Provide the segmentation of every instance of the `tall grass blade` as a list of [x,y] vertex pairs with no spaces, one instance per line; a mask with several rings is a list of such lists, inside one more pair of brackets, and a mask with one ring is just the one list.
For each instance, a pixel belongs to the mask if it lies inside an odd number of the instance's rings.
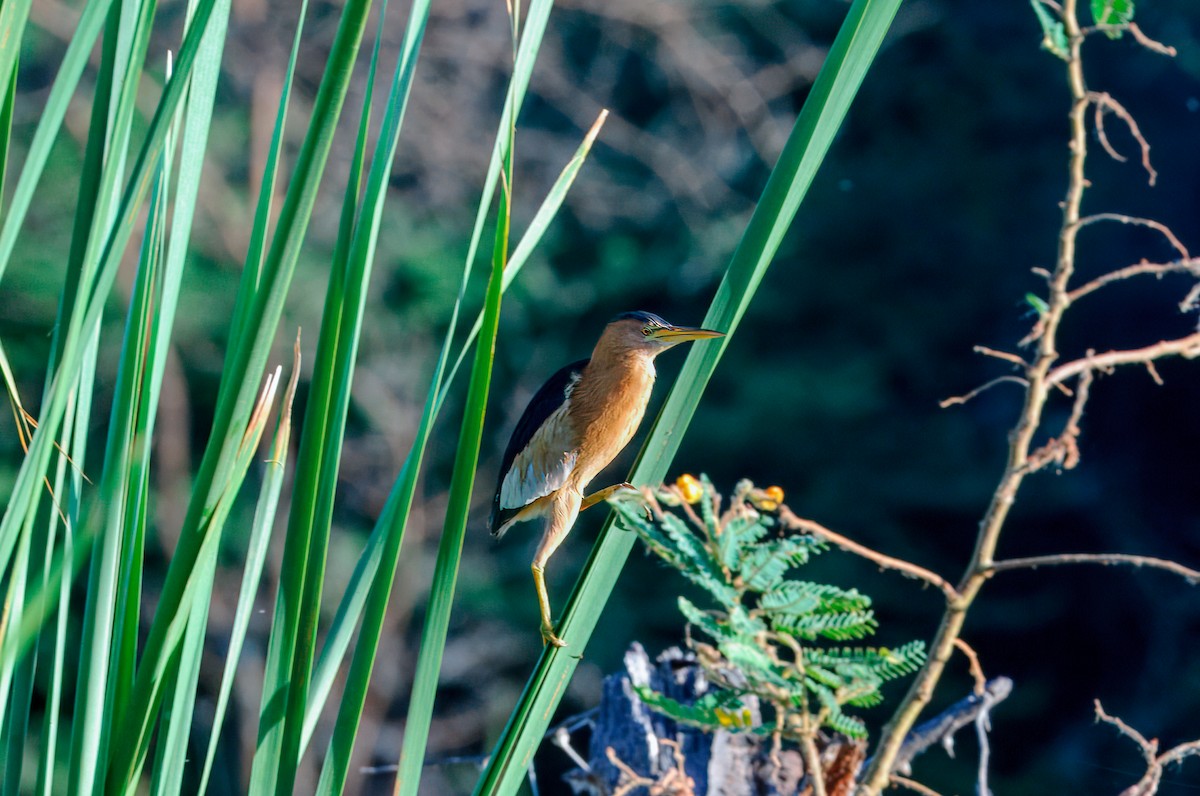
[[[277,367],[266,380],[246,426],[236,436],[237,446],[234,459],[226,480],[220,485],[214,510],[205,521],[207,527],[200,528],[203,541],[192,576],[186,584],[185,599],[188,613],[180,613],[167,627],[165,648],[170,652],[155,659],[149,676],[159,681],[172,680],[181,662],[180,643],[188,629],[193,594],[211,583],[210,567],[214,566],[220,539],[219,529],[224,526],[259,444],[277,392],[281,369]],[[133,794],[139,792],[139,775],[147,753],[147,730],[138,738],[127,738],[120,734],[121,743],[113,746],[112,760],[104,788],[105,793]],[[149,667],[144,661],[138,673],[139,679]],[[156,712],[148,715],[147,722],[158,716]]]
[[0,232],[0,281],[5,271],[33,194],[80,77],[101,30],[112,0],[89,0],[82,11],[73,36],[40,115],[37,127],[16,186],[10,208]]
[[[137,638],[136,629],[126,626],[129,579],[123,560],[140,560],[140,551],[122,559],[123,546],[128,554],[128,518],[136,514],[134,488],[129,479],[136,446],[134,431],[140,411],[140,391],[149,296],[158,259],[146,247],[127,318],[110,419],[96,514],[103,511],[97,555],[93,558],[89,574],[79,662],[68,787],[72,793],[91,793],[96,789],[107,756],[113,712],[119,695],[128,690],[122,663],[131,664]],[[100,267],[99,257],[116,215],[139,82],[148,45],[154,6],[150,2],[112,7],[101,56],[108,96],[94,102],[86,159],[96,167],[94,206],[88,208],[82,194],[76,216],[69,267],[79,275],[76,284],[73,304],[64,296],[63,308],[70,307],[63,349],[64,366],[80,333],[99,339],[98,319],[87,324],[85,314]],[[70,387],[61,383],[51,387],[52,397]],[[151,227],[159,216],[151,211]]]
[[239,299],[235,305],[233,319],[230,325],[230,339],[241,339],[244,335],[245,316],[251,306],[250,298],[258,291],[267,252],[267,234],[272,215],[283,137],[305,21],[307,17],[308,0],[302,0],[297,17],[297,22],[277,110],[257,200],[248,249],[238,290]]
[[[55,793],[54,778],[56,772],[63,679],[67,649],[66,637],[69,614],[70,580],[64,577],[60,582],[56,621],[44,629],[45,644],[50,660],[50,670],[42,719],[36,784],[34,793],[38,796],[50,796]],[[68,558],[73,550],[73,527],[78,515],[78,473],[74,469],[68,470],[69,463],[64,452],[58,452],[53,492],[61,502],[61,511],[51,511],[43,551],[42,579],[48,580],[60,519],[63,520],[63,549]],[[73,404],[69,401],[63,429],[64,439],[72,439],[75,412]],[[40,653],[35,649],[26,654],[33,658]],[[68,491],[69,483],[74,487]]]
[[10,94],[15,91],[17,64],[25,27],[33,0],[6,0],[0,7],[0,42],[5,43],[0,49],[0,86],[5,86]]
[[[456,300],[414,441],[340,602],[316,667],[305,716],[303,743],[307,745],[361,615],[363,624],[338,718],[328,760],[335,760],[338,766],[347,764],[372,668],[404,532],[428,435],[443,403],[449,383],[444,376],[469,278],[499,175],[503,135],[498,135],[476,218]],[[553,0],[535,0],[528,13],[514,69],[513,90],[508,93],[499,128],[502,132],[521,107]],[[458,362],[463,361],[474,335],[459,348]],[[329,787],[326,781],[328,763],[322,773],[322,787]],[[565,192],[561,177],[555,188]],[[475,324],[477,331],[483,315],[482,310]],[[518,264],[509,266],[514,274]]]
[[[32,686],[32,655],[27,655],[20,661],[6,655],[0,667],[0,705],[6,707],[0,718],[3,722],[3,730],[0,734],[0,761],[3,773],[2,788],[5,796],[19,793],[21,769],[23,765],[24,739],[27,728]],[[24,611],[24,595],[29,573],[36,515],[29,515],[22,531],[15,558],[13,572],[9,580],[0,620],[0,627],[19,625]]]
[[[204,548],[215,551],[224,519],[218,509],[239,457],[238,433],[255,404],[253,385],[263,370],[302,243],[362,35],[369,6],[368,0],[351,0],[345,6],[314,104],[310,125],[301,146],[285,202],[281,210],[271,246],[258,280],[239,294],[241,329],[226,360],[211,436],[194,483],[193,495],[150,629],[129,704],[118,722],[125,744],[114,753],[110,782],[126,782],[144,756],[152,723],[162,696],[160,677],[181,634],[187,596],[197,586],[196,575]],[[204,8],[197,8],[197,25]]]
[[198,792],[202,796],[206,793],[220,739],[220,734],[233,685],[233,681],[251,617],[268,550],[270,533],[273,526],[284,479],[292,425],[291,414],[301,366],[300,338],[298,333],[294,350],[293,370],[281,408],[252,526],[241,587],[229,641],[225,667],[220,687]]
[[368,72],[368,84],[353,162],[344,198],[339,236],[331,272],[297,466],[296,485],[286,542],[279,594],[276,627],[287,646],[282,651],[280,676],[266,679],[272,696],[280,684],[286,684],[287,701],[278,735],[278,793],[291,792],[302,749],[303,719],[311,673],[333,507],[353,374],[382,207],[416,57],[410,41],[414,24],[418,45],[429,7],[416,4],[397,74],[408,67],[403,87],[394,82],[361,208],[357,202],[366,154],[374,82],[386,18],[386,3],[380,5],[379,26]]
[[502,292],[501,287],[508,254],[512,195],[512,169],[515,128],[511,125],[506,132],[507,145],[503,151],[502,193],[498,206],[491,274],[487,286],[481,335],[477,344],[455,459],[445,519],[438,549],[398,767],[395,789],[396,796],[415,796],[420,780],[456,583],[477,465],[492,371]]
[[[733,257],[704,322],[707,327],[734,332],[833,139],[898,8],[900,0],[856,0],[851,7]],[[476,788],[475,794],[515,794],[597,621],[635,539],[631,535],[612,531],[610,517],[566,607],[560,633],[571,645],[565,652],[549,647],[545,650]],[[716,344],[699,344],[693,349],[648,438],[632,476],[633,482],[645,484],[662,480],[704,388],[730,338],[726,337]]]
[[[112,213],[77,212],[67,283],[54,340],[54,376],[49,380],[38,429],[18,473],[9,502],[0,525],[0,572],[7,568],[17,529],[27,513],[37,510],[41,494],[39,488],[49,465],[49,452],[60,427],[70,391],[69,381],[85,375],[91,368],[83,367],[95,342],[94,335],[114,280],[122,251],[131,234],[139,208],[148,191],[152,167],[162,152],[167,127],[180,99],[213,4],[203,0],[197,11],[195,27],[189,30],[179,54],[174,76],[166,85],[118,203]],[[102,111],[108,107],[108,88],[115,71],[102,68],[88,139],[103,142],[108,120]],[[85,153],[84,183],[80,192],[82,202],[93,196],[106,196],[105,186],[92,180],[93,170]],[[115,37],[107,37],[102,62],[111,63],[117,49]],[[80,233],[102,218],[109,219],[97,236]],[[90,545],[93,532],[84,527],[81,542]],[[75,243],[86,240],[81,256]],[[22,634],[19,643],[25,645],[29,639]],[[99,515],[92,514],[91,521],[96,525]],[[103,241],[97,249],[93,241]],[[62,573],[61,565],[52,571]]]
[[3,95],[0,101],[0,202],[2,202],[8,167],[8,163],[11,141],[13,115],[17,90],[17,71],[14,67],[8,85],[2,89]]
[[[169,159],[164,167],[158,193],[161,218],[152,230],[160,238],[155,243],[163,263],[163,276],[155,288],[159,298],[149,330],[142,391],[145,408],[134,436],[145,446],[139,462],[140,480],[143,497],[148,488],[149,443],[152,437],[170,336],[173,329],[186,251],[189,243],[215,97],[230,6],[229,0],[218,0],[202,42],[189,88],[186,107],[178,111],[175,126],[183,126],[180,171],[173,199],[169,248],[166,243],[166,192],[170,179]],[[211,593],[216,564],[215,556],[200,574],[200,585],[193,594],[189,620],[177,666],[161,687],[173,690],[172,707],[164,718],[152,784],[154,793],[178,793],[182,784]],[[146,501],[142,498],[138,538],[127,560],[128,570],[140,569],[142,555],[140,537],[144,534]],[[131,644],[120,682],[132,685],[134,674],[134,650]],[[128,610],[131,616],[132,640],[136,640],[137,602],[131,602]],[[176,136],[173,129],[167,140],[166,152],[173,155]],[[135,584],[140,580],[140,571],[128,580]],[[126,788],[137,788],[137,782],[128,782]],[[194,2],[189,9],[189,17],[194,13]]]

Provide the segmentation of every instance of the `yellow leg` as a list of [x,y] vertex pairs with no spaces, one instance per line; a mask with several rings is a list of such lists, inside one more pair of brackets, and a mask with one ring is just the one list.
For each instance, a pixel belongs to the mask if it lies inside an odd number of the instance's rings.
[[541,617],[541,632],[543,643],[558,647],[565,647],[566,643],[555,634],[544,576],[544,568],[550,558],[569,532],[574,523],[581,508],[582,496],[577,492],[567,487],[555,493],[550,506],[546,528],[534,558],[531,568],[536,589]]
[[631,490],[637,493],[638,489],[628,482],[623,482],[605,488],[583,498],[580,507],[580,511],[585,510],[600,502],[605,501],[615,493],[621,490]]
[[561,648],[567,644],[555,634],[551,616],[551,611],[544,576],[544,570],[535,563],[531,568],[537,593],[541,617],[541,633],[543,644]]

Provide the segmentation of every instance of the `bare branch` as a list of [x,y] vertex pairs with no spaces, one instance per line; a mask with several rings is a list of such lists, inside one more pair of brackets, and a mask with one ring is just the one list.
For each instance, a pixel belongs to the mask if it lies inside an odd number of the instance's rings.
[[1168,273],[1185,272],[1200,278],[1200,258],[1189,258],[1166,263],[1152,263],[1144,259],[1140,262],[1105,274],[1071,291],[1068,296],[1071,302],[1091,293],[1110,283],[1145,274],[1153,275],[1159,278]]
[[612,796],[627,796],[640,788],[647,788],[649,792],[658,796],[695,796],[695,784],[693,779],[685,773],[685,760],[678,742],[660,737],[659,743],[671,748],[676,767],[668,769],[657,779],[641,776],[619,757],[611,746],[606,748],[607,759],[620,771],[620,779]]
[[779,508],[779,519],[788,529],[802,531],[824,539],[840,549],[871,561],[884,569],[892,569],[913,578],[921,580],[941,591],[949,602],[959,599],[959,594],[949,582],[932,571],[918,565],[877,552],[827,528],[813,521],[798,517],[786,505]]
[[1139,747],[1147,766],[1146,772],[1138,782],[1123,791],[1121,796],[1152,796],[1157,792],[1164,769],[1168,765],[1182,762],[1186,758],[1192,756],[1200,756],[1200,739],[1182,743],[1162,754],[1158,754],[1159,743],[1157,739],[1148,740],[1138,731],[1119,718],[1106,714],[1098,698],[1094,703],[1096,718],[1117,728],[1119,732],[1134,741]]
[[899,775],[893,774],[891,777],[891,784],[906,788],[924,796],[942,796],[939,793],[919,782]]
[[1186,337],[1162,341],[1139,349],[1115,350],[1099,354],[1092,354],[1063,364],[1050,371],[1047,377],[1047,383],[1053,385],[1061,383],[1087,370],[1107,370],[1121,365],[1134,364],[1142,364],[1172,356],[1181,356],[1190,359],[1200,356],[1200,331]]
[[1200,571],[1188,567],[1171,560],[1145,556],[1115,553],[1097,554],[1084,554],[1059,554],[1009,559],[995,562],[984,568],[985,575],[990,576],[1000,572],[1024,569],[1035,569],[1040,567],[1081,564],[1124,565],[1161,569],[1183,577],[1191,585],[1200,585]]
[[823,769],[818,751],[812,734],[806,733],[800,737],[801,754],[804,761],[808,781],[814,796],[827,796]]
[[974,693],[978,696],[982,696],[985,692],[986,686],[986,682],[978,656],[974,649],[960,637],[954,640],[954,646],[958,649],[968,658],[969,664],[969,669],[975,681],[975,689]]
[[1010,375],[1006,375],[993,379],[963,395],[949,397],[939,402],[939,407],[944,409],[954,405],[966,403],[992,387],[1004,382],[1014,382],[1026,387],[1028,386],[1028,382],[1024,379],[1020,377]]
[[1178,54],[1175,48],[1161,43],[1147,36],[1136,23],[1131,22],[1127,24],[1127,28],[1137,42],[1148,49],[1170,57],[1174,57]]
[[1153,361],[1148,361],[1143,364],[1148,373],[1157,386],[1162,386],[1165,384]]
[[1186,260],[1191,258],[1187,249],[1169,228],[1164,224],[1156,220],[1116,213],[1101,213],[1081,218],[1076,222],[1077,229],[1096,223],[1104,221],[1111,221],[1129,225],[1143,226],[1159,232],[1165,237],[1170,245]]
[[[1078,438],[1081,432],[1080,424],[1085,406],[1089,396],[1093,374],[1093,370],[1084,370],[1079,377],[1072,411],[1061,434],[1048,442],[1029,456],[1026,465],[1029,472],[1033,472],[1053,462],[1064,469],[1073,469],[1078,463],[1080,456],[1078,445]],[[1089,355],[1095,354],[1089,350]]]
[[991,730],[990,719],[991,710],[1000,699],[986,691],[981,695],[982,703],[974,721],[979,749],[979,757],[977,769],[977,782],[976,791],[979,796],[990,796],[991,792],[988,783],[988,768],[990,760],[990,746],[987,733]]
[[953,737],[956,732],[976,721],[981,712],[990,709],[1010,695],[1014,683],[1007,677],[997,677],[986,684],[982,695],[972,694],[960,700],[935,717],[913,729],[905,738],[894,759],[891,771],[906,774],[910,772],[912,760],[935,744],[941,744],[952,749]]
[[1181,302],[1179,306],[1181,311],[1186,312],[1196,309],[1200,304],[1200,282],[1198,282],[1189,292]]
[[1105,105],[1100,102],[1095,102],[1094,123],[1098,139],[1102,147],[1111,158],[1119,162],[1126,162],[1127,158],[1116,151],[1109,140],[1104,127],[1104,115]]
[[972,350],[977,353],[1007,361],[1017,365],[1023,368],[1028,367],[1028,362],[1018,355],[982,346],[976,345]]
[[1088,100],[1095,104],[1095,123],[1099,140],[1102,146],[1111,157],[1120,162],[1125,162],[1126,158],[1122,156],[1113,149],[1104,131],[1103,118],[1105,111],[1111,111],[1125,122],[1131,134],[1140,146],[1142,155],[1142,164],[1148,175],[1148,183],[1153,186],[1158,176],[1150,162],[1150,147],[1133,117],[1119,102],[1106,92],[1089,91],[1087,95]]
[[1131,22],[1126,24],[1110,25],[1095,25],[1081,29],[1083,34],[1090,35],[1097,33],[1129,32],[1138,43],[1147,49],[1157,53],[1171,57],[1175,57],[1177,53],[1175,48],[1152,39],[1145,34],[1136,23]]
[[[1085,37],[1078,20],[1080,0],[1062,0],[1059,14],[1066,50],[1063,54],[1070,97],[1067,180],[1054,264],[1048,273],[1045,303],[1033,327],[1019,345],[1034,347],[1026,359],[1001,353],[999,357],[1019,366],[1028,383],[1020,415],[1009,433],[1007,462],[981,521],[974,548],[961,581],[954,588],[961,598],[948,602],[924,663],[880,735],[875,755],[866,766],[857,792],[858,796],[876,796],[887,786],[916,720],[932,698],[963,629],[970,606],[997,567],[994,558],[1002,532],[1026,476],[1030,474],[1033,444],[1044,422],[1045,409],[1052,391],[1078,375],[1130,363],[1145,364],[1169,355],[1200,356],[1200,332],[1181,339],[1165,341],[1141,349],[1094,354],[1059,365],[1058,332],[1071,301],[1071,284],[1077,265],[1079,234],[1084,227],[1104,220],[1144,226],[1160,233],[1185,261],[1191,258],[1183,244],[1163,223],[1114,213],[1082,216],[1082,199],[1090,183],[1084,170],[1089,148],[1087,114],[1096,101],[1123,119],[1143,148],[1144,164],[1153,177],[1143,137],[1124,108],[1105,95],[1087,91],[1081,52]],[[1063,436],[1071,439],[1087,398],[1077,394],[1075,408]],[[1200,287],[1190,293],[1187,302],[1200,302]],[[1066,560],[1042,560],[1042,563],[1070,563]],[[1066,463],[1071,450],[1064,448],[1063,459]],[[1014,563],[1001,563],[999,567],[1016,568]]]

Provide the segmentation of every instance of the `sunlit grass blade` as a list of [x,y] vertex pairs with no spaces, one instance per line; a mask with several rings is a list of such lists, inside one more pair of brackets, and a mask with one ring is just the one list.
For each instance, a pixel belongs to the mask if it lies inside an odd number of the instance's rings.
[[[230,0],[218,0],[198,53],[185,105],[177,115],[177,125],[182,126],[179,173],[172,202],[169,242],[165,245],[163,275],[159,285],[160,298],[147,348],[149,364],[144,390],[147,407],[145,426],[138,429],[138,437],[146,441],[148,457],[171,334],[174,326],[186,253],[189,245],[207,146],[230,9]],[[164,719],[152,782],[153,793],[179,793],[187,758],[210,600],[216,560],[214,555],[207,569],[200,573],[201,586],[193,592],[189,622],[175,675],[162,684],[174,702]],[[187,7],[189,25],[194,24],[195,0]],[[176,135],[170,135],[166,152],[173,154]],[[136,788],[138,783],[130,782],[126,788]]]
[[[305,737],[310,735],[319,703],[323,702],[350,635],[359,605],[363,606],[365,615],[327,757],[318,788],[320,793],[338,792],[342,786],[377,648],[398,555],[428,432],[444,397],[443,375],[476,248],[491,195],[490,188],[486,186],[464,269],[463,279],[415,441],[396,485],[355,571],[355,578],[344,597],[319,666],[315,683],[315,699],[306,718]],[[518,63],[501,124],[501,131],[510,123],[523,97],[551,4],[540,1],[530,13],[530,19],[537,22],[526,26],[528,32],[519,49]],[[494,187],[503,140],[503,135],[495,146],[489,179]],[[367,588],[366,598],[361,597],[363,587]]]
[[[297,463],[296,481],[288,526],[260,716],[259,749],[255,762],[256,773],[278,780],[274,787],[277,793],[292,792],[302,746],[304,708],[308,694],[331,523],[354,368],[378,230],[378,220],[407,95],[389,97],[389,110],[373,161],[361,208],[358,201],[366,154],[375,79],[386,18],[386,2],[379,10],[379,24],[372,53],[354,157],[344,194],[339,233],[330,274]],[[278,722],[268,711],[280,694],[285,697]],[[408,52],[409,63],[415,65],[415,52]]]
[[[580,170],[608,115],[608,110],[604,109],[600,113],[572,158],[562,171],[520,239],[506,265],[503,276],[501,290],[506,291],[519,273],[559,210],[569,190]],[[446,390],[452,382],[482,326],[484,312],[480,310],[462,345],[448,376]],[[439,400],[445,397],[445,388]]]
[[[18,473],[0,528],[0,571],[6,569],[17,529],[27,513],[37,510],[41,497],[39,487],[48,469],[50,448],[62,422],[71,382],[90,369],[83,367],[90,348],[95,345],[94,334],[116,276],[121,254],[132,231],[139,209],[148,192],[154,164],[162,152],[167,128],[180,99],[214,3],[205,1],[198,8],[195,26],[190,29],[180,50],[173,78],[166,84],[118,202],[110,213],[77,213],[71,260],[75,259],[79,250],[84,252],[80,269],[69,266],[65,301],[55,335],[54,377],[49,380],[38,429]],[[109,106],[104,99],[93,102],[93,123],[89,131],[89,143],[97,134],[103,143],[107,117],[102,111]],[[104,244],[98,249],[93,248],[93,236],[77,234],[83,229],[90,229],[95,218],[107,217],[101,236]],[[106,81],[111,81],[111,67],[98,82],[97,97],[106,96]],[[81,198],[108,195],[106,190],[80,190]],[[116,48],[105,44],[104,53],[111,59]],[[81,543],[88,544],[91,540],[85,527]],[[85,154],[85,179],[89,179],[88,158]],[[75,248],[78,240],[87,240],[82,249]],[[84,299],[75,306],[75,291]],[[99,188],[98,182],[86,187]]]
[[[278,368],[267,378],[245,428],[236,437],[235,457],[226,481],[218,485],[217,499],[213,511],[205,520],[206,527],[200,529],[203,540],[192,575],[185,584],[183,599],[189,613],[179,613],[166,629],[165,647],[169,653],[154,660],[148,676],[160,681],[170,680],[174,668],[180,665],[180,643],[188,629],[194,597],[201,592],[207,595],[211,590],[211,568],[215,564],[220,536],[218,529],[224,526],[257,449],[273,405],[282,369]],[[112,760],[104,788],[105,793],[133,794],[138,792],[140,772],[148,750],[148,729],[143,729],[138,737],[118,735],[122,742],[113,746]],[[145,721],[151,721],[157,717],[157,712],[147,712]],[[142,662],[139,677],[148,665]]]
[[0,101],[0,203],[3,199],[4,188],[6,180],[11,141],[13,115],[17,90],[17,71],[14,67],[8,85],[2,89],[4,95]]
[[[97,512],[102,512],[97,549],[90,566],[76,690],[77,706],[72,725],[72,752],[68,788],[75,793],[93,793],[103,773],[110,738],[111,718],[119,697],[127,692],[137,640],[136,618],[123,609],[137,606],[141,585],[131,583],[132,568],[140,567],[140,551],[131,550],[136,532],[128,522],[135,515],[138,486],[130,481],[138,446],[133,434],[141,411],[141,380],[151,289],[158,265],[153,228],[162,214],[151,210],[150,225],[127,318],[107,436]],[[136,99],[136,86],[142,74],[153,15],[153,6],[146,2],[113,7],[106,30],[101,65],[108,74],[106,99],[98,98],[93,107],[86,159],[97,165],[95,205],[88,209],[82,196],[75,221],[69,268],[77,274],[75,298],[64,297],[63,306],[71,308],[63,351],[64,365],[81,332],[99,338],[98,322],[86,323],[85,315],[100,266],[99,257],[116,214]],[[51,389],[66,390],[66,383]]]
[[[195,683],[198,679],[203,650],[213,580],[216,568],[216,555],[203,558],[197,569],[199,587],[194,591],[188,606],[188,616],[181,644],[172,657],[172,663],[166,680],[179,684],[191,684],[190,688],[177,686],[167,697],[167,706],[161,713],[150,784],[150,793],[154,796],[173,796],[182,792],[182,781],[186,762],[188,739],[195,703]],[[134,796],[144,788],[138,775],[124,784],[123,795]]]
[[498,206],[492,268],[485,297],[484,316],[471,375],[451,480],[447,510],[438,549],[400,755],[395,792],[399,796],[415,796],[419,786],[459,568],[459,561],[468,518],[491,378],[502,293],[501,289],[509,244],[514,128],[507,130],[508,144],[503,153],[502,192]]
[[0,86],[4,86],[10,95],[15,92],[17,64],[25,27],[33,0],[6,0],[0,7],[0,41],[3,45],[0,49]]
[[[381,515],[352,573],[345,593],[331,624],[315,670],[306,711],[302,748],[307,747],[321,711],[325,703],[366,601],[368,589],[381,561],[385,537],[383,519]],[[548,228],[584,162],[607,115],[606,110],[600,114],[576,152],[557,178],[513,252],[505,269],[502,290],[506,290]],[[464,359],[482,324],[483,314],[481,309],[465,342],[461,344],[455,363],[445,379],[434,378],[437,389],[429,418],[435,421],[459,366]],[[404,467],[417,455],[418,446],[415,442]],[[419,432],[418,441],[426,438]]]
[[304,26],[307,16],[308,0],[302,0],[298,11],[296,27],[285,73],[257,200],[247,253],[243,267],[238,293],[239,297],[247,297],[236,302],[232,321],[230,325],[230,339],[240,339],[244,333],[245,316],[251,303],[248,299],[257,292],[267,252],[268,228],[271,220],[281,152],[296,67],[301,45]]
[[[778,161],[724,277],[704,322],[707,327],[734,332],[828,149],[897,10],[900,0],[857,0],[853,3]],[[634,535],[613,531],[610,517],[566,607],[559,634],[571,645],[564,651],[547,646],[475,790],[476,794],[515,794],[561,698],[635,540]],[[692,350],[644,446],[631,479],[643,484],[662,480],[706,384],[730,338],[715,343],[699,344]]]
[[[253,385],[264,368],[294,270],[350,77],[351,67],[356,58],[369,6],[368,0],[352,0],[345,5],[314,103],[310,124],[299,151],[289,187],[260,277],[239,294],[241,334],[233,339],[223,374],[210,439],[197,474],[179,542],[171,561],[128,705],[117,724],[126,744],[114,752],[109,781],[126,782],[145,754],[152,722],[162,696],[160,677],[180,636],[186,594],[192,589],[203,549],[216,549],[222,525],[213,520],[238,457],[237,428],[241,427],[255,404]],[[199,7],[196,18],[198,25],[203,6]]]
[[[0,751],[6,756],[2,783],[4,796],[19,794],[20,776],[23,762],[24,738],[27,727],[32,685],[31,653],[19,661],[14,656],[5,655],[0,663],[0,705],[5,708],[0,714],[3,730],[0,734]],[[22,531],[0,614],[0,635],[11,626],[20,624],[24,611],[26,584],[29,578],[30,562],[36,516],[30,514]]]
[[[67,645],[66,638],[69,615],[70,579],[62,577],[58,594],[55,622],[44,629],[46,642],[44,646],[50,659],[50,664],[38,751],[39,755],[35,794],[39,796],[51,796],[55,791],[55,774],[58,769],[59,726],[63,697],[62,691]],[[69,558],[73,551],[73,527],[78,515],[78,489],[67,490],[70,481],[79,479],[77,473],[70,469],[66,453],[60,451],[56,458],[57,462],[54,480],[54,492],[61,502],[61,511],[51,511],[43,551],[42,580],[48,582],[53,553],[56,548],[60,519],[64,520],[62,537],[64,554]],[[65,439],[73,438],[74,408],[69,401],[63,430]],[[31,650],[30,657],[39,653]]]
[[[456,300],[414,441],[340,602],[316,667],[305,715],[303,743],[306,747],[361,615],[364,623],[337,721],[329,758],[343,766],[348,760],[374,660],[387,603],[429,431],[440,410],[448,388],[446,368],[470,274],[498,178],[503,137],[498,135],[476,218]],[[499,129],[503,130],[522,104],[553,0],[535,0],[527,15],[515,65],[512,90],[508,94]],[[571,176],[565,183],[561,176],[551,193],[559,202],[582,161],[578,154],[568,167]],[[539,228],[539,236],[554,213],[544,214],[545,204],[538,214],[543,221]],[[458,362],[463,360],[475,333],[459,348]],[[325,779],[330,768],[327,764],[322,774],[323,787],[329,787]],[[511,260],[509,272],[515,273],[521,264]],[[475,323],[476,331],[482,321],[482,309]]]
[[271,531],[274,523],[284,479],[292,426],[291,413],[301,366],[300,338],[297,334],[292,373],[282,404],[250,534],[242,583],[229,640],[225,666],[213,718],[211,733],[202,771],[198,793],[202,796],[206,793],[220,739],[220,734],[232,689],[239,659],[255,604],[255,600],[266,560]]
[[[498,129],[505,130],[512,126],[523,104],[553,4],[553,0],[532,0],[522,26],[506,103],[503,110]],[[484,230],[485,222],[492,205],[502,166],[503,137],[497,136],[485,180],[468,249],[467,260],[468,265],[473,264]],[[514,36],[517,29],[517,18],[512,16]]]
[[112,0],[89,0],[83,9],[59,71],[40,114],[37,127],[16,186],[10,207],[0,230],[0,281],[6,269],[34,192],[84,67],[98,37]]

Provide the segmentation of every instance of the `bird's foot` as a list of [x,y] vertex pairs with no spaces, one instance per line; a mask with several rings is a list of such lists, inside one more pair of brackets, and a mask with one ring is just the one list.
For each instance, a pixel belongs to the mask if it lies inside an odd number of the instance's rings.
[[552,646],[558,648],[566,647],[567,643],[557,636],[554,631],[553,625],[549,623],[543,623],[541,626],[541,635],[544,646]]
[[646,516],[647,521],[653,521],[653,513],[645,498],[641,489],[628,482],[622,482],[601,491],[605,494],[605,500],[612,502],[626,499],[638,501]]

